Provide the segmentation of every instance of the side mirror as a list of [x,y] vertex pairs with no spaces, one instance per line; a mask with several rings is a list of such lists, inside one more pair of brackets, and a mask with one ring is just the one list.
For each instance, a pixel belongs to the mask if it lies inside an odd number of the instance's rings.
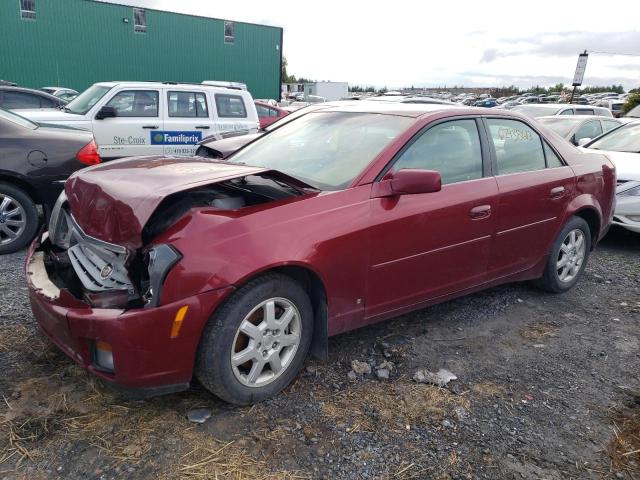
[[98,112],[95,117],[97,120],[101,120],[107,118],[112,118],[117,116],[117,111],[114,107],[104,106],[98,111]]
[[582,146],[591,141],[592,139],[593,138],[585,137],[580,139],[579,139],[577,143],[578,146]]
[[430,170],[408,169],[402,169],[391,176],[387,174],[386,179],[373,184],[372,198],[394,197],[399,195],[412,194],[429,193],[436,192],[441,190],[441,176],[439,172]]

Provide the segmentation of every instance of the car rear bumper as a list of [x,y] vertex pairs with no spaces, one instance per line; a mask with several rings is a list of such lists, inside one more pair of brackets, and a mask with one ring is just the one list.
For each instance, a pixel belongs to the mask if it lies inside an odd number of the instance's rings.
[[[67,355],[83,368],[123,389],[140,393],[161,394],[188,388],[191,379],[200,336],[203,328],[212,313],[233,288],[228,287],[195,295],[173,303],[153,308],[143,308],[126,310],[94,308],[71,295],[67,290],[57,288],[49,278],[45,266],[42,252],[38,250],[40,241],[38,237],[29,249],[25,266],[32,311],[42,331]],[[97,364],[95,356],[96,342],[105,342],[110,345],[113,356],[113,371],[106,370]],[[176,337],[171,338],[177,311],[185,306],[189,307]]]

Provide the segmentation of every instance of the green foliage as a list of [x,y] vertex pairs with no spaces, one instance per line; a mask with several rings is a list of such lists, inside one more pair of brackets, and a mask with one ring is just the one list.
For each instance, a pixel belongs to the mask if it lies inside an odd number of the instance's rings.
[[638,105],[640,105],[640,93],[639,89],[634,89],[636,93],[632,93],[627,99],[622,109],[622,114],[624,115],[630,111],[633,108]]

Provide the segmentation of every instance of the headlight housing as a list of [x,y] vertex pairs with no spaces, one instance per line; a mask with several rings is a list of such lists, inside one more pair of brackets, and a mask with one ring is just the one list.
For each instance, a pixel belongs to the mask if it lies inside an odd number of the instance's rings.
[[145,308],[158,306],[160,301],[161,290],[167,275],[173,266],[183,257],[174,247],[164,244],[160,244],[152,247],[145,253],[143,261],[147,268],[148,275],[148,279],[142,282],[142,294]]

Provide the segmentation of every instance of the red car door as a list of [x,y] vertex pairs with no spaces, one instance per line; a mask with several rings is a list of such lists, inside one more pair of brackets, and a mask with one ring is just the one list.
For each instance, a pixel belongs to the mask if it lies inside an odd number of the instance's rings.
[[426,301],[480,284],[485,280],[495,226],[495,210],[497,206],[497,188],[495,180],[489,173],[489,153],[485,139],[479,135],[479,120],[468,118],[449,120],[428,126],[412,139],[396,157],[390,169],[392,173],[403,168],[434,170],[441,172],[443,184],[440,192],[371,199],[371,256],[366,299],[366,317],[371,318],[383,316]]
[[526,270],[534,266],[547,254],[560,227],[564,212],[575,188],[574,172],[559,157],[541,135],[523,121],[503,118],[485,118],[490,147],[495,160],[494,167],[499,193],[496,233],[489,269],[489,277],[496,278]]

